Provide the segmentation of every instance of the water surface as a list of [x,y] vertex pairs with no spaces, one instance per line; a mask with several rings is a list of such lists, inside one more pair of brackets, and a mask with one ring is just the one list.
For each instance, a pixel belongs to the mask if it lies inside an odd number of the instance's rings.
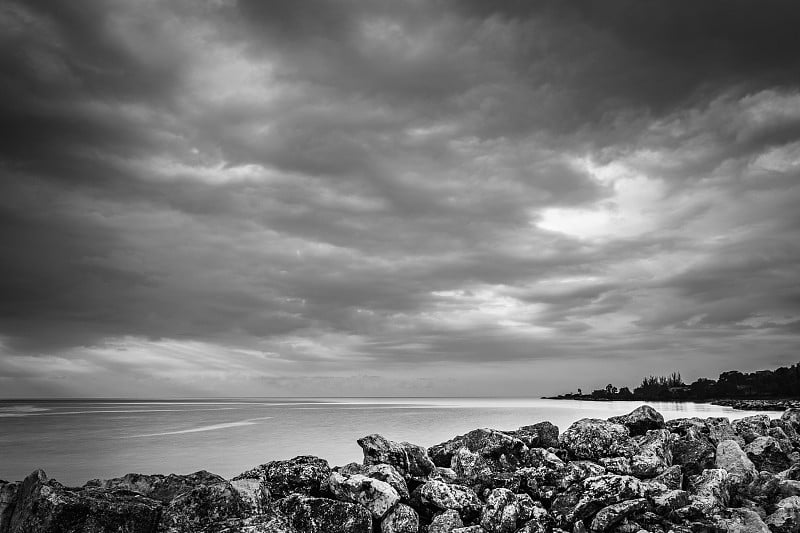
[[[159,400],[0,400],[0,479],[19,480],[38,467],[65,484],[78,485],[90,479],[120,476],[128,472],[151,473],[187,473],[204,469],[229,477],[267,461],[307,454],[323,457],[333,465],[362,460],[356,438],[378,432],[391,439],[429,446],[482,426],[508,430],[549,419],[562,430],[583,417],[604,418],[629,412],[642,402],[599,402],[564,400],[475,398],[376,398],[328,399],[228,398],[224,399]],[[649,403],[667,418],[725,416],[732,419],[758,413],[707,404]],[[781,413],[767,412],[774,418]]]

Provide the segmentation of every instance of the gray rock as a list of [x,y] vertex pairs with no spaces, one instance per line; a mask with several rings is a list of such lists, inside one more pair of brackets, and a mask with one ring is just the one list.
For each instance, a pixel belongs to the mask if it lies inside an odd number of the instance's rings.
[[735,440],[743,449],[746,444],[743,438],[737,434],[727,417],[712,417],[705,419],[705,421],[708,432],[708,437],[711,443],[716,447],[721,442],[725,440]]
[[791,460],[781,448],[778,442],[772,437],[763,436],[755,439],[743,449],[747,455],[759,470],[765,470],[772,473],[777,473],[788,468],[791,464]]
[[228,481],[218,483],[202,484],[178,495],[170,501],[163,511],[159,527],[160,531],[175,532],[191,532],[204,530],[214,525],[244,517],[247,508],[238,493]]
[[785,411],[781,416],[781,420],[791,425],[795,430],[795,431],[800,432],[800,409],[796,408],[790,408]]
[[665,471],[668,467],[672,465],[672,456],[670,446],[670,433],[664,429],[647,431],[645,435],[632,438],[633,454],[631,458],[631,471],[633,475],[642,478],[653,477]]
[[[604,507],[619,502],[643,497],[645,492],[641,482],[635,477],[607,474],[588,478],[582,482],[582,490],[577,491],[577,501],[570,501],[569,497],[565,499],[558,499],[558,503],[554,501],[551,510],[560,525],[590,518],[595,513]],[[569,491],[562,496],[568,495]]]
[[422,504],[430,506],[438,510],[445,510],[452,509],[458,511],[462,518],[469,519],[479,513],[481,508],[481,503],[476,494],[470,488],[457,485],[451,485],[438,481],[430,480],[418,487],[416,491]]
[[529,448],[541,448],[558,447],[559,428],[551,423],[546,421],[535,424],[520,427],[518,430],[505,432],[508,435],[519,439]]
[[386,516],[381,523],[381,533],[418,533],[420,525],[419,516],[417,512],[411,507],[402,503],[395,506]]
[[519,510],[519,514],[518,518],[519,522],[525,522],[531,519],[533,515],[536,511],[537,503],[533,500],[529,494],[524,493],[522,494],[515,494],[517,505]]
[[426,449],[413,443],[391,441],[378,434],[372,434],[356,440],[362,449],[364,456],[364,465],[388,464],[392,466],[405,478],[425,478],[434,470],[435,466],[427,454]]
[[165,503],[169,502],[179,495],[201,485],[213,485],[227,482],[223,477],[203,470],[186,475],[171,474],[167,475],[146,475],[134,473],[129,473],[122,477],[103,480],[97,479],[88,481],[83,487],[87,489],[118,490],[130,490],[141,494],[149,498],[155,499]]
[[556,522],[547,510],[540,506],[536,506],[532,511],[531,517],[529,518],[517,532],[518,533],[551,533]]
[[667,515],[673,511],[690,504],[690,496],[688,492],[676,489],[677,490],[672,490],[652,496],[649,499],[654,509],[658,514]]
[[463,522],[458,512],[454,510],[446,510],[434,516],[428,528],[428,533],[450,533],[455,529],[464,527]]
[[0,533],[7,531],[7,527],[10,521],[14,509],[14,505],[19,487],[18,483],[12,482],[0,481]]
[[515,494],[507,489],[498,488],[493,490],[486,499],[486,502],[481,512],[480,520],[480,524],[484,529],[490,533],[512,533],[516,530],[516,526],[520,513],[519,507]]
[[630,435],[634,436],[639,435],[644,435],[647,431],[652,430],[662,429],[666,426],[662,415],[649,405],[643,405],[626,415],[618,416],[607,419],[612,422],[624,425],[629,429]]
[[728,533],[771,533],[770,529],[764,522],[757,512],[746,509],[730,509],[726,518],[719,519],[716,524],[719,529]]
[[269,504],[270,498],[269,491],[263,483],[259,479],[243,478],[230,481],[230,485],[238,494],[246,510],[246,514],[261,514],[265,512]]
[[607,472],[620,475],[632,475],[631,459],[627,457],[605,457],[598,460],[599,464],[605,468]]
[[359,504],[368,509],[374,518],[379,520],[387,514],[400,500],[398,493],[391,485],[382,481],[359,474],[345,475],[333,471],[328,483],[331,492],[339,500]]
[[601,532],[606,532],[619,523],[628,516],[634,513],[644,510],[646,506],[646,500],[642,498],[638,499],[628,500],[609,505],[600,510],[591,522],[591,527],[592,531]]
[[712,443],[708,437],[694,427],[687,427],[683,434],[673,434],[671,438],[670,450],[671,450],[673,464],[682,466],[685,474],[689,476],[701,473],[703,470],[714,467],[716,445]]
[[560,435],[559,440],[560,444],[573,458],[594,460],[604,457],[622,456],[630,454],[630,442],[628,429],[623,425],[603,420],[583,418],[574,423]]
[[719,443],[717,447],[715,466],[728,472],[730,481],[733,486],[743,486],[752,482],[756,477],[758,473],[754,464],[736,442],[732,440],[726,440]]
[[468,526],[461,528],[457,528],[452,531],[452,533],[487,533],[480,525],[471,525],[473,526]]
[[276,508],[286,516],[289,522],[298,532],[307,533],[372,533],[372,518],[370,512],[361,505],[324,498],[317,498],[298,494],[294,494],[275,502]]
[[773,533],[796,533],[800,532],[800,496],[793,496],[779,501],[776,506],[776,510],[764,520]]
[[403,477],[393,466],[386,464],[363,465],[356,463],[351,463],[339,469],[342,474],[350,475],[359,474],[388,483],[396,490],[401,499],[409,499],[409,492],[407,484]]
[[705,516],[711,516],[720,512],[727,507],[730,501],[730,482],[728,474],[724,469],[707,469],[701,474],[691,477],[689,481],[689,485],[691,496],[691,506],[700,513]]
[[652,480],[655,482],[664,484],[669,489],[680,489],[683,485],[683,476],[682,467],[679,465],[673,465],[657,476]]
[[746,444],[748,444],[760,436],[766,436],[767,432],[770,427],[770,418],[766,415],[754,415],[732,421],[731,425],[739,436],[743,438]]
[[313,456],[305,455],[286,460],[270,461],[233,478],[233,480],[250,479],[255,479],[260,481],[269,493],[271,499],[280,499],[295,493],[313,496],[320,496],[324,494],[322,487],[329,477],[331,472],[330,466],[326,460]]
[[471,452],[478,454],[487,459],[497,461],[503,458],[510,464],[517,464],[527,447],[521,439],[493,429],[482,428],[473,430],[466,434],[437,445],[431,447],[428,451],[436,466],[450,466],[453,455],[461,448],[465,448]]

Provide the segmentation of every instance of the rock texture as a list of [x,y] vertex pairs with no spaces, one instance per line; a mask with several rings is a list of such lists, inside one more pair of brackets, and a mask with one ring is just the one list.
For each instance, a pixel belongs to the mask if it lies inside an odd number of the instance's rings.
[[462,533],[684,533],[707,532],[800,533],[800,409],[788,409],[779,420],[757,415],[732,421],[722,418],[664,420],[659,413],[647,405],[609,420],[582,419],[562,433],[547,421],[505,432],[481,427],[430,448],[389,440],[377,434],[357,440],[363,451],[363,462],[331,468],[325,460],[309,455],[265,463],[229,480],[205,471],[184,475],[151,475],[129,474],[119,478],[89,481],[84,487],[65,487],[38,469],[22,481],[0,481],[0,533]]

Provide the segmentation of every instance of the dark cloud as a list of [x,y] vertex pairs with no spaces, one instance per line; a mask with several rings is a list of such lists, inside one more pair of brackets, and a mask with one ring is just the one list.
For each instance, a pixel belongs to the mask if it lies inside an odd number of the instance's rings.
[[687,375],[792,362],[800,307],[796,282],[800,139],[800,102],[795,2],[706,2],[696,5],[633,2],[260,2],[222,0],[163,4],[7,2],[0,7],[0,345],[0,379],[12,394],[131,393],[224,394],[228,392],[311,394],[348,388],[354,393],[373,390],[358,380],[367,374],[381,391],[459,394],[483,385],[487,393],[538,394],[608,374],[608,362],[625,363],[620,379],[679,368]]

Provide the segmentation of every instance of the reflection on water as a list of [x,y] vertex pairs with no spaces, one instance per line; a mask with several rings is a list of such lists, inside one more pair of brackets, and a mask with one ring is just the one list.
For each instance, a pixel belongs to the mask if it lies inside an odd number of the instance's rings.
[[[605,402],[504,398],[383,398],[273,399],[233,398],[188,400],[53,400],[14,402],[0,399],[0,479],[20,479],[38,467],[66,484],[81,484],[90,478],[119,476],[128,472],[151,473],[186,473],[204,468],[228,477],[269,460],[286,458],[308,453],[328,459],[334,465],[362,459],[355,439],[371,433],[380,433],[389,438],[429,446],[481,426],[508,430],[547,419],[563,429],[579,418],[605,418],[630,412],[642,402]],[[649,403],[668,419],[693,416],[738,418],[756,413],[707,404],[664,402]],[[768,412],[774,418],[781,413]]]

